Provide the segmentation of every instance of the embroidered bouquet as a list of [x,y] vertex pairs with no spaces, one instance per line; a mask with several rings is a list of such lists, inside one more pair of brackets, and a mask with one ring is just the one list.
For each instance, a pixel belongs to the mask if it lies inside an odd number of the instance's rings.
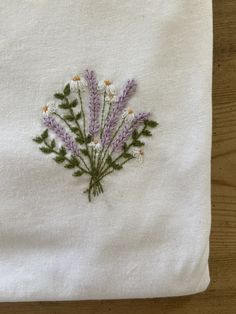
[[[157,122],[149,119],[151,113],[143,112],[135,114],[133,110],[127,106],[130,99],[136,91],[137,83],[133,80],[128,80],[122,91],[118,96],[114,85],[108,80],[98,82],[94,71],[87,70],[84,77],[76,76],[68,83],[65,86],[63,92],[54,95],[58,101],[47,104],[43,108],[43,124],[46,128],[42,134],[34,139],[35,143],[42,144],[39,149],[46,154],[54,154],[54,159],[58,164],[63,164],[65,168],[74,170],[73,176],[78,177],[84,175],[88,175],[90,180],[86,191],[90,202],[92,196],[96,196],[103,192],[102,179],[117,170],[121,170],[126,163],[135,158],[142,163],[144,152],[143,148],[144,142],[140,141],[141,136],[148,137],[152,135],[149,129],[157,126]],[[86,91],[88,95],[88,101],[85,102],[83,96]],[[55,137],[50,139],[49,132],[53,133]]]

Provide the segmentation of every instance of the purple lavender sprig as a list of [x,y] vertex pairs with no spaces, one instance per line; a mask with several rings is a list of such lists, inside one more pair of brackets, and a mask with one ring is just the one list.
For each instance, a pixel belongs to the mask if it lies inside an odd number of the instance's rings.
[[136,91],[137,85],[135,81],[133,80],[128,80],[124,88],[122,93],[119,97],[117,101],[114,105],[112,109],[105,122],[104,130],[103,135],[101,141],[103,146],[107,146],[110,142],[112,137],[112,134],[116,126],[123,111],[127,105],[128,102],[133,95]]
[[85,74],[85,78],[88,84],[89,92],[90,92],[89,99],[89,133],[91,136],[95,136],[99,132],[100,126],[99,120],[100,110],[101,105],[100,104],[100,100],[98,92],[98,81],[97,83],[95,72],[93,71],[86,70]]
[[70,151],[73,155],[78,156],[80,156],[80,150],[76,143],[70,134],[66,132],[65,128],[61,125],[56,120],[53,116],[49,115],[45,115],[43,118],[43,124],[49,129],[55,133],[63,142],[68,151]]
[[124,144],[131,136],[134,130],[135,130],[150,117],[150,113],[142,112],[144,113],[140,113],[135,116],[134,119],[130,125],[128,124],[125,125],[125,126],[116,139],[113,141],[112,146],[112,151],[117,151],[121,150]]
[[148,120],[149,116],[150,116],[150,112],[141,112],[143,113],[139,113],[136,115],[135,116],[133,120],[131,125],[133,128],[134,129],[138,128],[139,126],[147,120]]

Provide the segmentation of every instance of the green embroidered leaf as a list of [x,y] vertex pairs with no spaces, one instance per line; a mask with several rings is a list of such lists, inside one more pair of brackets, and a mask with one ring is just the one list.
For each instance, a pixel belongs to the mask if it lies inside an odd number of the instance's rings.
[[54,96],[56,98],[62,100],[64,99],[64,95],[61,93],[55,93]]
[[128,159],[129,158],[133,158],[133,155],[129,153],[123,153],[123,157]]
[[127,143],[124,143],[123,148],[124,151],[126,151],[128,147],[127,148]]
[[54,138],[51,142],[51,147],[52,149],[55,148],[56,144],[55,140]]
[[112,164],[112,157],[109,155],[106,160],[107,164],[110,165]]
[[70,160],[71,161],[71,165],[72,164],[75,166],[79,166],[80,163],[78,159],[74,156],[72,156]]
[[79,129],[78,127],[72,127],[71,130],[72,132],[76,132],[80,130]]
[[117,164],[112,164],[113,169],[117,170],[121,170],[123,167],[121,165]]
[[80,138],[81,137],[76,137],[75,139],[77,143],[82,144],[80,145],[84,144],[84,139]]
[[156,121],[152,120],[147,120],[145,121],[145,125],[146,125],[152,128],[156,127],[158,124]]
[[46,129],[41,135],[41,137],[43,140],[47,138],[48,136],[48,129]]
[[64,88],[63,92],[65,96],[68,96],[70,93],[70,84],[67,84]]
[[146,144],[138,140],[134,140],[132,143],[133,146],[140,147]]
[[41,142],[42,144],[43,140],[41,137],[37,137],[33,139],[34,142],[35,140],[35,142],[40,144]]
[[81,149],[81,152],[86,156],[90,155],[89,154],[88,150],[86,149]]
[[148,130],[143,130],[142,133],[143,136],[147,136],[148,137],[152,136],[152,133]]
[[45,146],[41,147],[40,148],[40,149],[43,153],[48,154],[52,153],[52,149],[47,147],[43,147]]
[[53,158],[57,163],[61,163],[65,161],[65,158],[62,156],[55,156],[57,157]]
[[62,103],[58,105],[59,108],[64,109],[70,109],[70,104],[66,103]]
[[81,112],[80,112],[76,114],[75,119],[77,120],[81,119],[81,115],[82,117]]
[[82,176],[83,172],[78,170],[79,171],[74,172],[73,175],[73,176],[77,177]]
[[78,103],[78,100],[76,99],[74,99],[70,104],[71,107],[76,107]]
[[66,151],[65,147],[63,146],[62,146],[59,151],[59,154],[63,156],[65,156],[67,152]]
[[93,136],[89,135],[85,138],[85,141],[87,144],[91,142],[92,141],[92,137]]
[[68,169],[71,169],[75,167],[75,165],[69,163],[64,166],[64,167]]
[[134,130],[132,134],[132,138],[135,139],[137,139],[138,135],[138,131],[136,130]]
[[71,115],[64,115],[63,118],[68,121],[73,121],[74,119],[75,118]]

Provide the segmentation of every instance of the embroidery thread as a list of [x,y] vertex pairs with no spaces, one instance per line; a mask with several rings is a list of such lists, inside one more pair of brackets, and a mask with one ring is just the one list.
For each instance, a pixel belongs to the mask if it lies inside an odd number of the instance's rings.
[[[115,87],[110,80],[97,81],[96,76],[94,71],[86,70],[84,77],[76,75],[71,81],[66,84],[62,92],[54,95],[59,103],[51,102],[44,106],[42,110],[43,114],[42,123],[46,128],[41,135],[33,139],[36,143],[41,144],[40,149],[44,154],[54,154],[54,159],[58,164],[62,164],[65,168],[74,170],[73,176],[78,177],[85,175],[90,176],[89,185],[86,191],[90,202],[92,195],[95,197],[104,192],[102,181],[105,177],[117,170],[121,170],[126,163],[133,159],[142,162],[144,157],[144,153],[143,146],[146,144],[139,139],[142,137],[148,137],[152,136],[150,129],[155,127],[159,124],[155,121],[150,119],[150,112],[135,113],[133,109],[128,106],[129,101],[136,91],[137,87],[135,80],[128,80],[119,96]],[[86,91],[88,94],[88,103],[86,108],[83,95]],[[51,133],[55,138],[50,137]]]

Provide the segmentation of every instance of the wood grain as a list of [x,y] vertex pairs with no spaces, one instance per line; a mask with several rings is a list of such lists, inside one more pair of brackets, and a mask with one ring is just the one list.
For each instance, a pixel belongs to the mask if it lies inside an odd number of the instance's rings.
[[213,85],[213,123],[212,166],[212,222],[210,268],[212,281],[208,291],[202,294],[188,297],[142,300],[101,301],[69,302],[46,302],[24,303],[0,303],[0,314],[7,314],[86,314],[152,314],[156,313],[195,314],[236,314],[236,187],[236,0],[213,0],[214,14],[214,62]]

